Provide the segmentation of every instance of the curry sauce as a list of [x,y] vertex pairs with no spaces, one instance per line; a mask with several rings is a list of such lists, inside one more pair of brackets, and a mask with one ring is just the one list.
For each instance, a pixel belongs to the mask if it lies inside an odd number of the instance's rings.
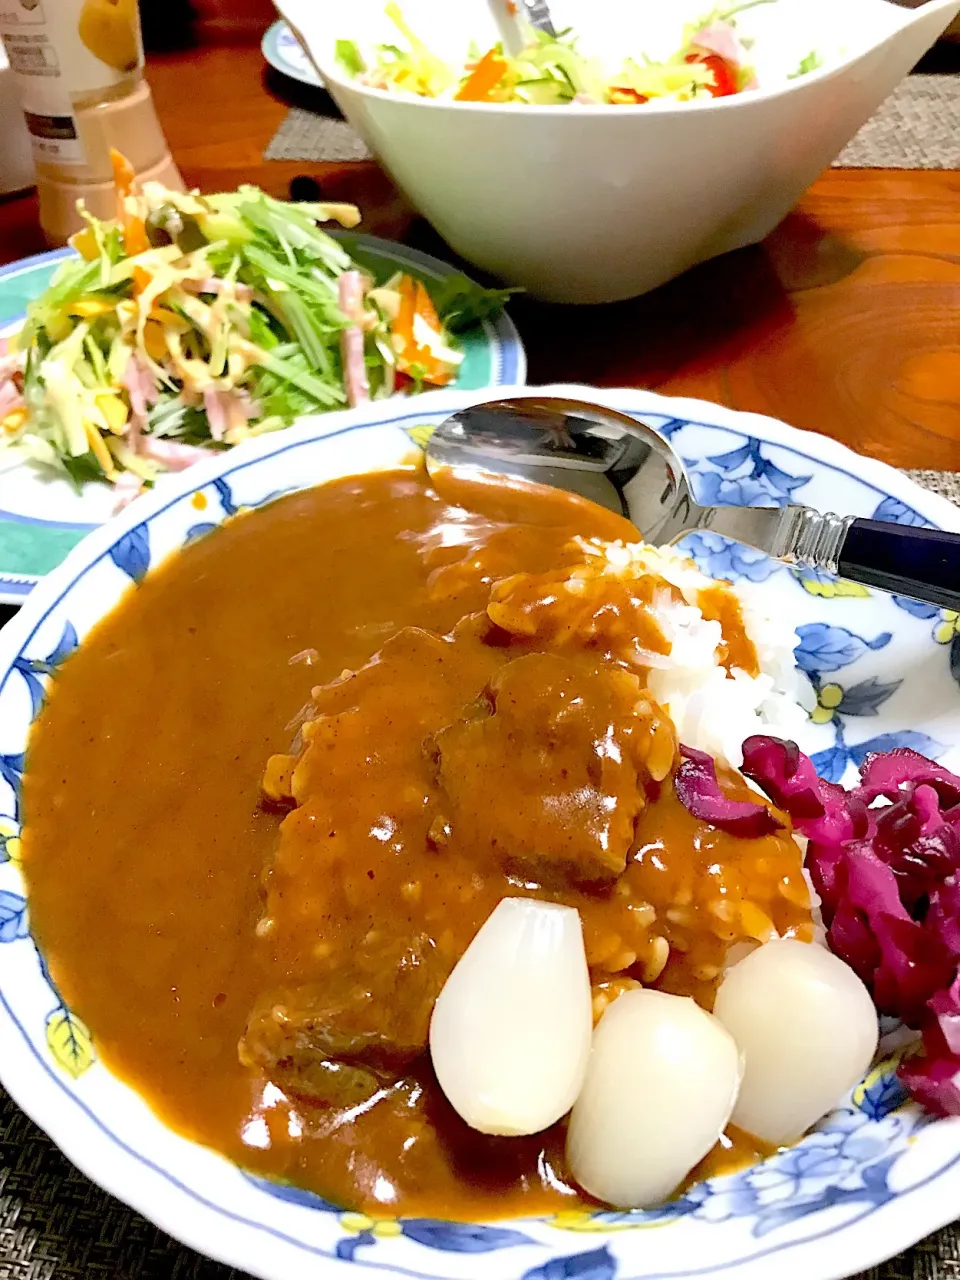
[[[160,566],[101,623],[62,668],[31,738],[24,788],[24,856],[34,932],[65,1000],[91,1027],[101,1058],[177,1130],[226,1154],[247,1169],[304,1186],[343,1206],[375,1213],[474,1218],[575,1209],[579,1195],[564,1175],[562,1126],[529,1138],[491,1138],[470,1130],[451,1109],[434,1081],[424,1045],[433,999],[475,932],[502,896],[530,893],[579,908],[598,1007],[627,983],[654,983],[709,1005],[728,947],[779,932],[806,936],[811,918],[797,848],[789,835],[737,840],[695,819],[678,801],[670,781],[678,750],[670,721],[645,694],[636,655],[663,653],[648,578],[617,585],[586,571],[575,537],[623,538],[629,529],[600,509],[549,491],[495,494],[453,484],[441,499],[419,471],[395,471],[336,481],[236,518]],[[752,657],[731,601],[712,597],[703,608],[721,623],[728,653],[747,666]],[[757,1154],[734,1134],[707,1162],[711,1172]],[[730,795],[755,798],[735,774],[722,777]]]

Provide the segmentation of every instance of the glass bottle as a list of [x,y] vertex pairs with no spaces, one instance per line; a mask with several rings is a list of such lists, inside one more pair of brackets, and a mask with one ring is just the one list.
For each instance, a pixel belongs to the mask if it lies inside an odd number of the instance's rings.
[[16,79],[35,157],[42,229],[50,244],[61,244],[83,225],[75,205],[80,197],[97,217],[114,217],[115,200],[109,151],[112,147],[125,154],[141,180],[157,180],[180,189],[183,185],[166,143],[143,72],[143,52],[137,0],[0,0],[0,32]]

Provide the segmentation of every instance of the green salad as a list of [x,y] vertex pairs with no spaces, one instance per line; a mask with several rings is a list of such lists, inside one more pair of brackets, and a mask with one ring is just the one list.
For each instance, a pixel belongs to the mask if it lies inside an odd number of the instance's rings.
[[137,189],[127,161],[114,154],[119,215],[108,223],[85,214],[87,226],[70,241],[80,256],[62,263],[45,293],[29,306],[26,326],[0,349],[0,445],[80,483],[99,480],[115,484],[122,501],[152,484],[161,471],[180,470],[214,450],[287,426],[303,415],[352,406],[374,398],[451,383],[464,356],[456,334],[498,309],[509,291],[484,290],[463,277],[451,277],[434,287],[401,272],[379,285],[353,260],[344,246],[317,225],[331,220],[354,227],[360,214],[350,205],[284,203],[253,187],[207,196],[177,192],[149,182]]
[[[466,102],[519,103],[542,105],[585,104],[638,105],[657,100],[689,101],[730,96],[757,87],[756,73],[750,55],[750,41],[739,36],[737,18],[743,11],[777,0],[746,0],[738,4],[719,7],[685,26],[678,48],[666,59],[654,60],[640,55],[626,58],[614,75],[599,60],[583,54],[571,29],[550,36],[529,26],[527,44],[514,56],[499,43],[485,51],[473,44],[463,65],[453,66],[436,55],[420,35],[412,30],[394,0],[384,9],[397,29],[403,44],[380,44],[368,57],[354,41],[338,40],[336,52],[339,63],[350,76],[371,87],[394,92]],[[821,64],[818,53],[808,50],[798,57],[795,77],[811,72]]]

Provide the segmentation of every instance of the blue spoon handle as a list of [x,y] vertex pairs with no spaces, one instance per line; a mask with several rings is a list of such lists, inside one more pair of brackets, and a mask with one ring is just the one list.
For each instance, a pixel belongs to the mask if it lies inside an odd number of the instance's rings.
[[960,534],[856,518],[850,523],[837,557],[838,570],[842,577],[869,586],[920,600],[944,609],[960,611]]

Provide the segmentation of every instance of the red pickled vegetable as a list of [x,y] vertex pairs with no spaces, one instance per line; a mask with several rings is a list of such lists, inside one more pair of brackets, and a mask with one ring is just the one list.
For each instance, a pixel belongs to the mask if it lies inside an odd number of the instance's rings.
[[954,955],[960,957],[960,886],[955,877],[950,877],[929,894],[929,904],[925,919],[925,923]]
[[759,837],[780,829],[782,825],[765,804],[734,800],[723,793],[718,782],[715,760],[706,753],[681,745],[682,760],[674,778],[676,793],[682,804],[696,817],[730,834],[744,838]]
[[819,778],[811,760],[800,751],[796,743],[762,735],[754,735],[744,741],[742,772],[763,788],[777,806],[788,812],[800,832],[810,839],[831,842],[842,842],[866,832],[866,818],[855,805],[851,808],[849,797],[842,788]]
[[929,1040],[932,1045],[938,1034],[941,1042],[937,1047],[952,1055],[960,1055],[960,977],[953,982],[950,988],[936,993],[930,1000],[929,1006],[935,1020],[936,1032],[932,1021],[929,1030]]
[[913,1097],[931,1112],[946,1116],[960,1115],[960,1056],[947,1055],[940,1057],[912,1057],[903,1062],[898,1071],[899,1078]]
[[897,748],[889,752],[868,754],[861,770],[861,780],[858,792],[867,804],[881,796],[894,800],[905,788],[911,790],[923,783],[933,786],[943,803],[950,805],[960,804],[960,778],[932,761],[909,748]]

